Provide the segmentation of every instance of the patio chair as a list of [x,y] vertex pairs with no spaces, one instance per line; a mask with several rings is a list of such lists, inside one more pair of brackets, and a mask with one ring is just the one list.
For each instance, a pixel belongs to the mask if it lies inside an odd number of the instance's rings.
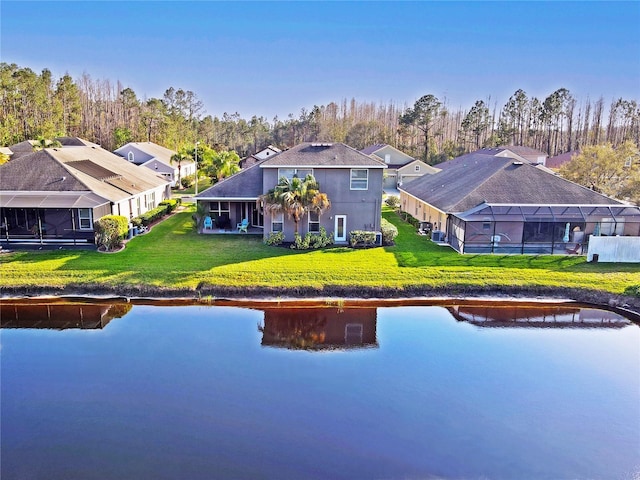
[[204,220],[203,227],[205,229],[213,229],[213,222],[211,217],[210,216],[206,216]]
[[237,224],[237,229],[239,233],[242,232],[247,233],[248,225],[248,218],[247,220],[246,218],[242,220],[242,222]]

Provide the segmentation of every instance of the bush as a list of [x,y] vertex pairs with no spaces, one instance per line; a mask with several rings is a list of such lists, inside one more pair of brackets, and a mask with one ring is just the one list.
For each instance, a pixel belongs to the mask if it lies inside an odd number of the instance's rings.
[[159,203],[159,206],[167,206],[167,214],[171,213],[181,204],[181,200],[182,199],[178,198],[177,199],[173,199],[165,200]]
[[319,233],[315,233],[307,232],[304,237],[301,236],[296,232],[294,242],[289,248],[303,250],[324,248],[325,247],[333,244],[333,238],[332,234],[327,234],[326,229],[322,226]]
[[629,286],[625,289],[624,294],[630,296],[640,297],[640,284],[638,285],[633,285]]
[[106,251],[110,251],[119,248],[128,232],[128,221],[125,216],[107,215],[94,222],[94,234],[96,246],[104,248]]
[[375,245],[376,237],[377,232],[373,231],[354,230],[350,232],[350,236],[349,240],[351,247],[369,247]]
[[189,175],[187,176],[182,176],[180,182],[183,188],[189,188],[195,184],[195,175]]
[[390,208],[397,209],[400,205],[400,198],[394,195],[390,195],[392,196],[388,196],[385,200],[386,206],[387,204]]
[[383,244],[386,245],[391,245],[394,243],[394,239],[397,237],[398,233],[397,227],[385,219],[383,218],[381,222],[381,228]]
[[402,219],[416,228],[419,228],[421,222],[417,219],[410,215],[409,213],[405,212],[400,212],[399,214]]
[[280,231],[281,232],[271,232],[267,238],[263,241],[265,245],[274,246],[281,245],[284,241],[284,232]]
[[168,212],[168,205],[159,204],[159,206],[133,219],[132,222],[135,225],[139,227],[138,223],[141,223],[142,226],[149,226],[150,224],[166,215]]

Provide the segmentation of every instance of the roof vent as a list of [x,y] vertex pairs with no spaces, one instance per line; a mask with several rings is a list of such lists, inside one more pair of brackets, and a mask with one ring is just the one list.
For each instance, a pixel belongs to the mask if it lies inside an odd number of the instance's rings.
[[514,160],[513,165],[523,165],[523,162],[519,161],[515,161]]

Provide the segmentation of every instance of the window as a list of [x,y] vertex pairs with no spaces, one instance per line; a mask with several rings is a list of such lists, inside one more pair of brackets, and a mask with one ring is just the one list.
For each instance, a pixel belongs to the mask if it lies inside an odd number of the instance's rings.
[[129,153],[128,151],[127,157],[129,162],[134,162],[134,153],[130,151]]
[[272,224],[271,228],[272,232],[279,232],[283,231],[284,221],[284,217],[283,213],[278,213],[280,214],[274,214],[272,218]]
[[368,169],[351,169],[351,182],[350,186],[351,190],[368,190]]
[[632,163],[632,157],[629,157],[625,160],[624,167],[631,167]]
[[309,215],[308,226],[308,230],[309,232],[318,233],[320,232],[320,221],[319,214],[316,212],[311,212],[310,210]]
[[137,197],[136,200],[137,212],[137,216],[138,216],[142,213],[141,208],[141,201],[140,197]]
[[303,179],[308,175],[313,175],[313,169],[283,168],[278,168],[278,180],[283,177],[285,177],[290,180],[295,177]]
[[414,168],[415,172],[419,172],[420,170],[420,165],[415,165]]
[[80,208],[78,210],[79,228],[82,230],[91,230],[93,225],[92,216],[92,209],[88,208]]

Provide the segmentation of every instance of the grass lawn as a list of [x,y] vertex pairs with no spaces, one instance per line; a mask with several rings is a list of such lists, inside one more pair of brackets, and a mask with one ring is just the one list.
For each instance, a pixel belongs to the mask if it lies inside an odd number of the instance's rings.
[[369,249],[334,247],[318,251],[301,252],[279,247],[264,246],[259,236],[235,235],[197,235],[191,219],[192,210],[185,210],[156,225],[148,234],[134,237],[122,252],[104,255],[95,251],[60,250],[50,251],[20,251],[0,255],[0,287],[63,287],[67,285],[103,284],[107,286],[138,285],[194,289],[201,285],[232,287],[321,288],[330,286],[347,287],[431,288],[466,287],[566,287],[621,294],[633,285],[640,285],[640,267],[633,264],[619,264],[587,263],[584,256],[540,256],[460,255],[448,247],[436,246],[426,237],[417,235],[414,228],[400,220],[394,212],[386,211],[382,214],[399,228],[395,246]]

